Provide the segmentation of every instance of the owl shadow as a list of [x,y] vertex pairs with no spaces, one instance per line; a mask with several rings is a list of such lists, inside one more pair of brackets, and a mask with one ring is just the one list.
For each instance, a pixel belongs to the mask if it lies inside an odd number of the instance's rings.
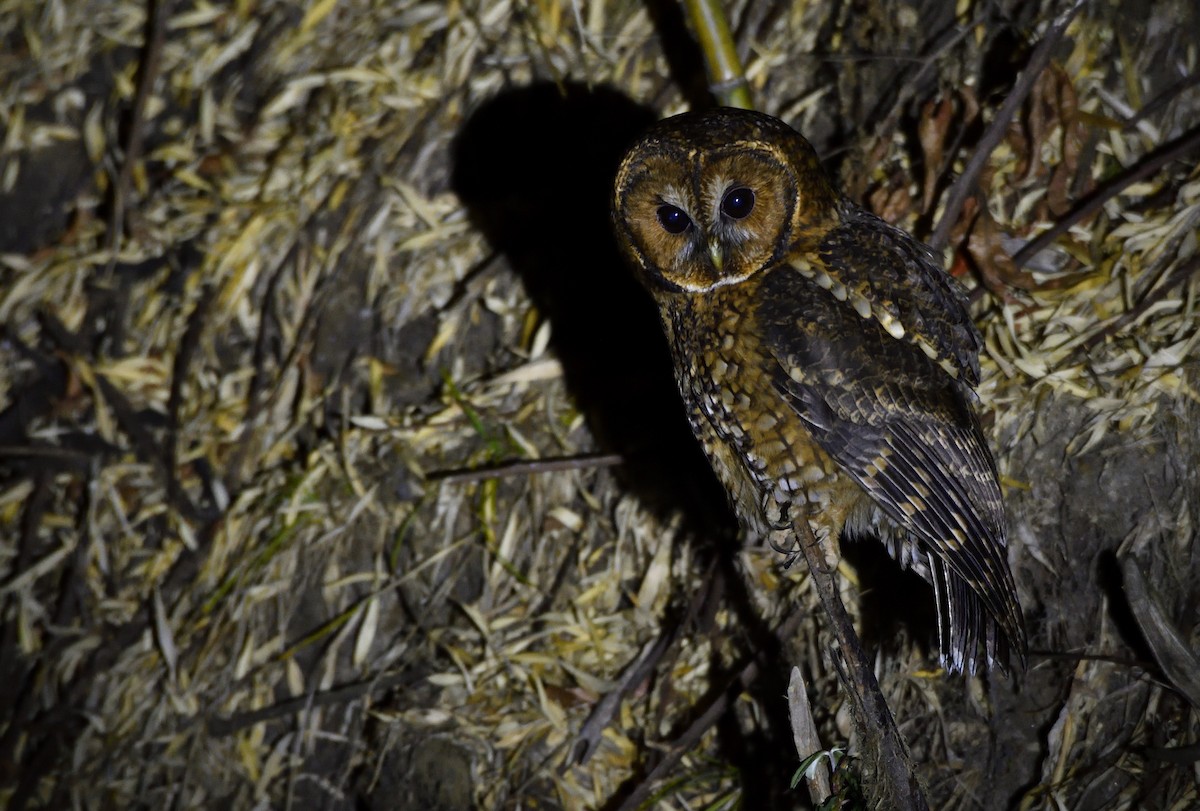
[[546,82],[502,92],[481,106],[466,122],[454,141],[452,184],[474,222],[521,279],[538,312],[550,322],[552,348],[562,364],[566,387],[585,417],[600,450],[624,457],[618,473],[626,487],[663,517],[679,510],[692,529],[709,536],[733,536],[736,525],[722,492],[690,432],[675,384],[670,358],[654,306],[621,259],[612,231],[609,205],[616,168],[625,149],[658,116],[611,88]]
[[902,649],[897,634],[905,634],[932,664],[937,655],[937,616],[932,588],[913,571],[904,569],[889,554],[884,544],[873,537],[867,536],[859,538],[842,538],[841,554],[857,574],[860,595],[859,608],[862,619],[862,642],[868,651],[880,649],[891,655]]
[[[613,89],[547,83],[503,92],[479,108],[465,124],[454,142],[452,184],[475,224],[518,275],[539,313],[551,322],[551,346],[562,365],[565,383],[602,451],[620,453],[625,462],[616,470],[624,486],[661,517],[683,515],[683,531],[698,539],[699,558],[716,557],[726,582],[734,584],[726,596],[757,646],[776,644],[735,571],[733,551],[739,547],[736,516],[692,433],[676,386],[670,355],[654,304],[622,260],[611,227],[610,202],[616,170],[625,149],[659,116]],[[773,748],[748,739],[727,721],[722,724],[722,744],[745,770],[752,795],[770,782],[769,775],[791,773],[770,758],[746,759],[745,752],[788,751],[775,735]],[[787,685],[765,677],[758,686],[777,697]]]

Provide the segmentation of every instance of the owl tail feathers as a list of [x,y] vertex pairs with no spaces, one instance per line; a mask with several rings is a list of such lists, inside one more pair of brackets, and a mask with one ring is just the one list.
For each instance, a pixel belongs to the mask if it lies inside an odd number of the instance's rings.
[[988,568],[981,582],[964,577],[943,557],[886,518],[877,507],[864,500],[860,509],[851,515],[842,533],[847,540],[874,538],[882,540],[890,556],[903,568],[912,570],[932,586],[935,602],[940,663],[950,673],[978,673],[982,669],[998,667],[1006,674],[1025,670],[1027,663],[1026,634],[1013,583],[1006,564],[997,559],[995,566]]
[[[942,666],[950,673],[966,672],[974,675],[979,671],[981,662],[985,662],[987,670],[997,666],[1008,675],[1015,661],[1016,668],[1023,671],[1026,666],[1026,647],[1023,627],[1014,607],[1003,620],[997,618],[969,582],[952,570],[937,555],[925,555],[925,562],[928,569],[928,580],[933,587],[938,621],[939,655]],[[1000,604],[1009,606],[1012,602],[997,594]]]

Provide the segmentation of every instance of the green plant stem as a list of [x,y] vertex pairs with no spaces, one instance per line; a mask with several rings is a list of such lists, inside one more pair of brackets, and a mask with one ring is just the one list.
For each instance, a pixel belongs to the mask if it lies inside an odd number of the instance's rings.
[[745,109],[754,108],[742,65],[734,44],[727,18],[719,0],[683,0],[685,12],[700,46],[709,75],[709,88],[720,104]]

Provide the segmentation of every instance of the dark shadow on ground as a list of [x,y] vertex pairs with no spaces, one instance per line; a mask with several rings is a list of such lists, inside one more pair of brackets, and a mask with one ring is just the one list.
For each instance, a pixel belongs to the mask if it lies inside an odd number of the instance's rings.
[[842,539],[841,554],[858,575],[861,598],[859,606],[862,617],[862,642],[868,651],[880,650],[892,655],[902,646],[897,644],[897,636],[905,633],[917,643],[933,668],[937,662],[937,619],[932,588],[914,572],[905,570],[891,557],[883,543],[871,535],[852,540]]
[[474,221],[520,277],[539,311],[551,324],[553,349],[563,365],[567,385],[602,450],[621,454],[626,459],[620,474],[643,501],[664,513],[681,509],[695,529],[706,535],[729,535],[734,525],[721,491],[688,428],[674,380],[669,355],[654,306],[620,259],[610,225],[609,203],[616,167],[627,145],[657,117],[651,111],[611,89],[544,83],[506,91],[485,104],[467,120],[455,143],[452,187],[468,207]]
[[[656,310],[618,254],[609,212],[614,174],[625,148],[658,116],[612,89],[547,83],[505,91],[485,104],[467,120],[455,143],[452,186],[470,210],[472,218],[521,279],[540,313],[551,322],[553,349],[563,365],[567,385],[602,450],[621,454],[626,459],[618,474],[643,503],[664,515],[679,511],[685,518],[685,529],[700,539],[701,558],[719,555],[728,582],[736,582],[730,550],[736,538],[736,519],[688,427]],[[732,717],[719,725],[724,751],[744,753],[736,759],[749,795],[777,797],[797,759],[784,740],[748,740]],[[733,603],[753,649],[769,643],[769,631],[753,610],[753,602],[743,595]],[[771,677],[757,686],[783,694],[787,682]]]

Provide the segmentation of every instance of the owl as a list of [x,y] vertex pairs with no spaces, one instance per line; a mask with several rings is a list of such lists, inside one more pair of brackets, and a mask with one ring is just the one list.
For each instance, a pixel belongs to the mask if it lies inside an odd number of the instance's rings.
[[744,524],[767,537],[777,537],[803,517],[818,539],[873,537],[933,587],[941,663],[950,672],[975,672],[982,662],[1007,669],[1014,656],[1024,667],[1027,639],[1006,552],[1006,526],[998,476],[974,407],[982,340],[969,315],[965,296],[926,246],[850,202],[833,187],[809,142],[779,119],[747,110],[721,108],[662,120],[630,147],[617,172],[613,202],[614,227],[621,250],[658,305],[690,424]]

